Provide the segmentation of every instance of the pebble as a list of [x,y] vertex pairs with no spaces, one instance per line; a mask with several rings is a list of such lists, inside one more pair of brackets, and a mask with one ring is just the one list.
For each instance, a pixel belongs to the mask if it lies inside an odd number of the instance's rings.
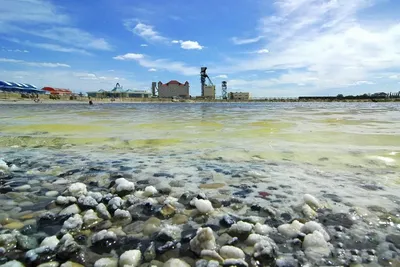
[[304,238],[303,245],[302,244],[305,253],[307,257],[314,260],[315,261],[317,261],[323,257],[326,257],[330,255],[330,249],[327,242],[325,240],[324,236],[321,232],[317,231],[314,232],[310,234],[309,234]]
[[27,184],[25,185],[19,186],[14,188],[15,191],[27,191],[31,189],[31,185]]
[[175,214],[173,218],[172,219],[172,223],[177,225],[186,224],[188,221],[188,217],[186,215],[180,214]]
[[7,262],[4,264],[0,265],[0,266],[5,267],[24,267],[24,263],[23,265],[21,262],[14,260],[12,261]]
[[190,242],[190,246],[191,250],[199,255],[203,249],[214,250],[216,247],[216,243],[215,239],[214,234],[211,228],[207,227],[205,228],[199,228],[197,231],[196,235]]
[[41,242],[40,247],[49,247],[51,249],[55,249],[59,242],[60,242],[58,238],[55,236],[49,236],[51,237],[47,237]]
[[77,197],[88,194],[87,193],[87,188],[85,184],[81,183],[77,182],[79,183],[75,183],[69,186],[68,191],[69,192],[71,196],[79,198]]
[[220,252],[219,250],[221,257],[223,257],[225,259],[245,259],[245,255],[243,251],[239,248],[232,246],[223,246],[222,248],[221,246]]
[[140,264],[141,258],[141,254],[140,250],[131,250],[124,252],[120,257],[119,262],[119,266],[122,267],[138,267]]
[[59,192],[57,191],[49,191],[45,193],[45,196],[50,197],[55,197],[59,195]]
[[118,267],[118,259],[112,258],[101,258],[94,263],[94,267]]
[[170,259],[166,262],[164,263],[163,267],[190,267],[190,265],[184,261],[176,258],[172,258]]
[[84,267],[84,266],[78,263],[70,261],[64,263],[59,267]]
[[18,230],[24,227],[25,226],[24,223],[17,221],[13,222],[12,222],[3,226],[6,229],[16,229]]
[[193,201],[194,205],[200,213],[206,214],[212,212],[214,209],[210,201],[208,200],[203,199],[199,199],[195,198]]
[[289,238],[292,238],[297,237],[300,231],[300,230],[303,226],[303,224],[296,220],[295,220],[290,224],[284,224],[277,227],[279,228],[277,228],[279,232]]
[[55,261],[50,262],[44,263],[43,263],[37,266],[40,267],[59,267],[60,265],[60,263]]
[[313,196],[309,194],[305,194],[303,197],[304,202],[308,205],[314,209],[316,209],[320,208],[320,204],[318,200]]

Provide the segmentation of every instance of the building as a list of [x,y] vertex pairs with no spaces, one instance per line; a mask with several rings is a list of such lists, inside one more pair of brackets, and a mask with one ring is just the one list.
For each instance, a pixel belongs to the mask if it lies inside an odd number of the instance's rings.
[[143,90],[131,90],[133,89],[124,90],[122,86],[121,87],[119,83],[117,83],[115,87],[110,91],[107,91],[102,89],[98,91],[91,92],[87,92],[88,96],[88,97],[99,98],[147,98],[151,97],[151,93],[147,91]]
[[52,95],[71,95],[73,94],[71,90],[59,88],[47,87],[43,87],[42,90],[43,91],[50,93]]
[[0,92],[11,93],[31,94],[44,94],[45,92],[40,90],[35,86],[31,84],[24,83],[20,83],[4,81],[0,81]]
[[228,98],[231,100],[249,100],[250,98],[250,93],[248,92],[231,92],[228,94]]
[[163,84],[160,80],[158,83],[158,97],[161,98],[171,98],[175,97],[184,98],[188,98],[190,97],[189,90],[189,84],[187,81],[183,84],[175,80],[172,80],[165,84]]
[[204,93],[203,97],[209,99],[215,99],[216,92],[215,89],[215,85],[205,85],[204,88],[203,94]]

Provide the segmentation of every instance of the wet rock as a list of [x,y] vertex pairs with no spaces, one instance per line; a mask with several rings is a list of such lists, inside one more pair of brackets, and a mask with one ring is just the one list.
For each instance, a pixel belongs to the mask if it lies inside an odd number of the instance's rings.
[[123,206],[124,202],[120,197],[115,197],[111,199],[108,203],[108,208],[111,212],[115,212],[116,210],[121,208]]
[[9,223],[3,226],[6,229],[14,230],[14,229],[18,230],[23,228],[25,226],[24,223],[18,221],[14,221],[14,222]]
[[188,206],[193,198],[193,195],[188,193],[183,193],[185,194],[182,194],[178,200],[178,202],[186,206]]
[[186,215],[180,214],[175,214],[173,218],[172,219],[172,223],[178,225],[184,224],[188,222],[188,217]]
[[80,207],[82,207],[84,209],[88,209],[95,208],[98,204],[98,202],[91,196],[80,196],[77,201]]
[[400,249],[400,235],[391,234],[386,236],[386,241],[391,243],[395,245],[397,249]]
[[115,180],[116,189],[115,187],[115,189],[118,195],[123,196],[128,194],[135,190],[135,185],[134,183],[129,181],[124,178],[119,178]]
[[60,265],[60,263],[56,261],[50,261],[52,262],[43,263],[38,266],[39,267],[59,267]]
[[37,221],[37,226],[39,231],[43,231],[49,235],[53,235],[60,231],[62,227],[64,222],[68,219],[68,216],[58,216],[52,213],[48,212],[39,216],[38,223]]
[[190,242],[190,247],[192,251],[199,255],[200,255],[201,251],[204,249],[214,250],[216,248],[216,244],[214,235],[212,229],[207,227],[208,228],[199,228],[197,231],[196,235]]
[[62,229],[63,232],[74,232],[78,231],[82,228],[83,222],[81,215],[77,214],[74,215],[74,216],[67,219],[64,223]]
[[155,173],[154,172],[153,177],[161,177],[170,178],[174,178],[174,175],[169,174],[164,172],[157,172],[159,173]]
[[169,251],[175,250],[177,247],[178,242],[174,241],[169,241],[164,244],[162,244],[156,247],[156,254],[161,255]]
[[[18,248],[25,250],[30,250],[35,248],[38,247],[38,243],[36,239],[32,236],[29,236],[18,234],[17,233],[16,237],[18,245]],[[0,241],[0,245],[1,247],[1,243]]]
[[154,242],[151,242],[147,249],[145,251],[143,255],[144,260],[147,262],[149,262],[155,259],[156,257],[156,251]]
[[122,267],[128,266],[133,267],[137,267],[140,265],[141,259],[141,254],[140,250],[131,250],[124,252],[120,257],[119,262],[119,266]]
[[236,223],[236,221],[232,217],[228,215],[224,215],[220,221],[221,226],[228,228],[232,226],[232,225]]
[[264,238],[259,242],[254,245],[254,255],[253,253],[254,258],[258,260],[262,265],[262,266],[266,266],[271,264],[276,256],[278,249],[276,245],[272,240],[268,238]]
[[354,223],[352,219],[350,219],[348,214],[344,213],[335,213],[337,214],[327,213],[329,214],[324,214],[319,216],[318,218],[321,223],[326,226],[342,226],[346,228],[350,228]]
[[94,267],[118,267],[118,259],[112,258],[101,258],[94,263]]
[[99,217],[105,220],[107,220],[111,219],[111,216],[106,207],[103,203],[101,203],[96,206],[96,210],[99,215]]
[[278,267],[295,267],[299,266],[299,261],[291,257],[281,257],[275,260],[275,266]]
[[1,234],[0,237],[0,247],[4,248],[7,251],[11,250],[16,248],[17,244],[17,240],[14,235],[10,234]]
[[171,225],[165,225],[167,226],[163,227],[157,236],[156,240],[164,242],[171,241],[175,241],[179,239],[181,235],[181,230],[179,227]]
[[163,206],[159,212],[159,213],[161,216],[161,218],[168,219],[166,218],[171,218],[175,213],[176,212],[176,208],[173,206],[169,204],[167,204]]
[[79,254],[79,253],[82,249],[82,247],[77,244],[74,239],[70,234],[67,234],[62,237],[55,250],[57,251],[57,257],[60,259],[65,260],[69,260]]
[[105,230],[95,233],[92,237],[92,250],[97,253],[109,253],[110,251],[118,246],[116,234],[113,232]]
[[374,191],[383,190],[385,189],[381,186],[380,186],[373,184],[361,184],[360,187],[369,191]]
[[40,247],[27,251],[25,255],[25,262],[26,262],[28,266],[36,266],[40,264],[52,261],[54,261],[56,257],[55,251],[46,246],[42,246],[44,247]]
[[158,218],[154,217],[150,217],[145,223],[143,230],[143,234],[146,236],[152,235],[153,233],[158,232],[161,224],[161,222]]
[[70,196],[58,196],[56,200],[56,204],[61,205],[66,205],[70,204],[78,202],[76,201],[78,200],[74,197]]
[[179,259],[173,258],[172,258],[170,259],[166,262],[164,263],[163,267],[189,267],[191,266],[184,261]]
[[181,243],[187,243],[191,241],[196,235],[197,234],[197,230],[195,229],[187,229],[189,230],[185,230],[181,232]]
[[94,227],[102,221],[92,209],[91,209],[87,211],[86,212],[83,217],[83,229],[89,229]]
[[24,267],[24,263],[23,265],[21,262],[14,260],[10,261],[9,261],[1,265],[3,267]]
[[[248,264],[242,259],[226,259],[223,263],[222,267],[248,267]],[[208,265],[207,267],[209,267]]]
[[145,225],[145,222],[143,221],[137,221],[135,222],[134,222],[125,226],[124,225],[123,231],[128,234],[133,233],[142,233]]
[[21,191],[19,192],[26,191],[27,191],[31,189],[31,186],[28,184],[24,184],[26,185],[19,186],[14,188],[15,191]]

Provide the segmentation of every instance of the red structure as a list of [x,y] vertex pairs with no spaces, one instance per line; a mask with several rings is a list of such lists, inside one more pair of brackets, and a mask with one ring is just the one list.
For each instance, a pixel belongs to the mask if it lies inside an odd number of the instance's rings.
[[161,85],[167,85],[167,86],[175,84],[175,85],[184,86],[189,84],[187,80],[184,84],[179,82],[180,81],[174,80],[169,81],[168,83],[164,84]]
[[67,89],[57,88],[49,87],[45,87],[41,89],[44,91],[46,91],[53,95],[72,95],[72,91]]

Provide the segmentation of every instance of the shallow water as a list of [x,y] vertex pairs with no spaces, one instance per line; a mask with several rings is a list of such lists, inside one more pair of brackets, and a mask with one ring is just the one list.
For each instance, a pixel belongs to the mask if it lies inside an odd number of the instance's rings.
[[[185,181],[184,187],[175,189],[181,192],[192,190],[196,192],[200,184],[209,183],[223,184],[228,198],[232,195],[243,197],[246,202],[270,206],[282,211],[291,212],[301,201],[303,194],[308,193],[317,197],[325,206],[336,212],[351,212],[370,227],[383,235],[398,231],[398,225],[389,223],[382,229],[382,209],[378,212],[370,206],[378,206],[392,214],[399,212],[400,172],[400,105],[393,103],[275,103],[249,104],[196,104],[172,103],[168,104],[97,104],[93,106],[77,105],[0,105],[0,157],[7,161],[20,162],[19,167],[34,176],[39,174],[49,189],[56,176],[71,169],[87,170],[91,166],[101,166],[107,170],[117,172],[123,170],[134,171],[137,180],[147,179],[157,173],[169,174],[170,178],[164,178],[167,184],[173,179]],[[31,179],[28,174],[6,182],[5,185],[13,187],[24,184]],[[12,197],[3,195],[0,200],[6,213],[16,205]],[[253,189],[240,193],[238,185],[254,185]],[[221,192],[214,189],[203,189],[207,194],[220,196]],[[46,202],[46,197],[38,196],[30,202]],[[68,179],[76,181],[79,175],[71,175]],[[260,197],[260,192],[267,192],[269,197]]]

